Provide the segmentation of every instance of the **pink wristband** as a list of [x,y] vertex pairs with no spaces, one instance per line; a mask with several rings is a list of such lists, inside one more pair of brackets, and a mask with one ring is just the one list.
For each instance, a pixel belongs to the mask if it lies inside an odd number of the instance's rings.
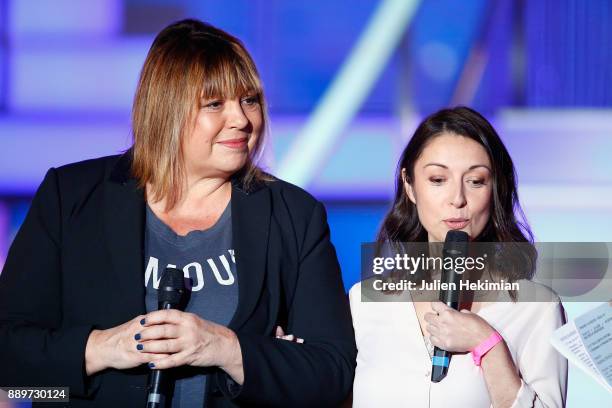
[[475,365],[480,367],[482,357],[496,345],[504,339],[501,336],[498,332],[494,331],[488,338],[483,341],[478,345],[471,350],[472,357]]

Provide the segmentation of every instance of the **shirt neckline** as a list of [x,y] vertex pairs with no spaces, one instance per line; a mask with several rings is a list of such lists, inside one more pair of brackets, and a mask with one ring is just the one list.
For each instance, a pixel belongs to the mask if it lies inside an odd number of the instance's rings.
[[164,239],[169,242],[175,244],[179,244],[191,242],[195,239],[200,240],[210,239],[211,237],[216,236],[218,231],[224,227],[231,216],[231,200],[230,200],[217,221],[209,228],[202,230],[193,230],[184,235],[181,235],[177,233],[154,213],[147,202],[146,206],[147,226],[151,228]]

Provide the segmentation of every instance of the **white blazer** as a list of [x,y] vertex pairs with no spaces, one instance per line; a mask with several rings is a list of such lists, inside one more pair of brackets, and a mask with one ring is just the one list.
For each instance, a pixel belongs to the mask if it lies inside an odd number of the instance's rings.
[[[470,354],[453,354],[447,377],[438,383],[431,383],[431,360],[420,329],[415,309],[407,292],[400,296],[383,294],[370,289],[362,291],[360,282],[351,288],[349,295],[358,351],[356,371],[353,390],[353,407],[430,407],[434,408],[451,407],[487,408],[492,405],[481,368],[474,365]],[[549,340],[553,331],[565,322],[566,316],[558,297],[545,287],[528,281],[521,281],[521,292],[526,285],[546,292],[557,301],[549,302],[504,302],[488,303],[477,313],[499,332],[507,344],[521,379],[521,386],[512,407],[564,407],[566,398],[567,374],[567,360],[554,350]]]

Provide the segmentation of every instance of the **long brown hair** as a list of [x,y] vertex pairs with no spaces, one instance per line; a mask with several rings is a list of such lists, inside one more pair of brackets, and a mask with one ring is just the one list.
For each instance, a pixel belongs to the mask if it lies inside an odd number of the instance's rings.
[[414,179],[414,167],[423,150],[432,139],[444,133],[458,135],[472,139],[484,147],[492,166],[492,176],[493,184],[491,217],[479,236],[474,241],[485,242],[528,243],[521,247],[520,265],[501,272],[503,278],[513,281],[526,278],[532,278],[534,271],[537,254],[533,245],[533,236],[519,202],[517,190],[517,178],[512,160],[504,144],[491,124],[479,113],[467,107],[457,107],[452,109],[443,109],[427,117],[417,128],[402,154],[396,170],[396,190],[392,206],[383,221],[376,241],[380,245],[390,242],[427,242],[427,232],[419,220],[416,207],[405,194],[402,169],[406,169],[406,181],[411,184]]
[[236,174],[245,187],[256,179],[269,179],[256,164],[262,149],[267,126],[267,110],[261,81],[253,60],[240,40],[213,26],[197,20],[187,19],[169,25],[156,36],[146,58],[137,87],[132,112],[133,144],[133,156],[132,173],[143,190],[149,182],[154,202],[166,197],[166,210],[172,208],[180,199],[184,184],[184,165],[182,155],[182,143],[201,98],[223,97],[228,98],[240,97],[248,93],[258,98],[262,111],[264,129],[251,152],[245,166]]

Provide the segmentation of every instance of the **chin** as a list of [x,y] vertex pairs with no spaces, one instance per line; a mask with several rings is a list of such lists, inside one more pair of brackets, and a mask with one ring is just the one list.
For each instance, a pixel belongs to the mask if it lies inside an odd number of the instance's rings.
[[218,168],[222,171],[226,173],[233,174],[239,171],[245,166],[247,162],[246,158],[239,160],[228,160],[222,163]]

